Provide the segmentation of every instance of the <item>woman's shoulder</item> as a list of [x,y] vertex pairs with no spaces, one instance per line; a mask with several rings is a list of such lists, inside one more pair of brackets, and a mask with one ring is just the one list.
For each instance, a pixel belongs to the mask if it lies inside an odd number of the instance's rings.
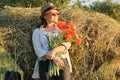
[[40,28],[35,28],[33,31],[33,33],[41,33],[42,32]]

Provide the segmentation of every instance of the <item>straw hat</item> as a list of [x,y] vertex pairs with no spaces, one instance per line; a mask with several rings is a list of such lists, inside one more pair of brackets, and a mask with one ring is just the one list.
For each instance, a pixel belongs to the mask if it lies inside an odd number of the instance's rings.
[[50,2],[46,4],[41,7],[41,14],[43,14],[48,11],[51,10],[58,10],[59,12],[60,9],[53,5],[54,4]]

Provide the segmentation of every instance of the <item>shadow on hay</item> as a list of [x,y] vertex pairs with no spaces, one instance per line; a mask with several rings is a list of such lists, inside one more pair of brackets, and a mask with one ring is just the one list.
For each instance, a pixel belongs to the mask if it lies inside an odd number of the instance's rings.
[[21,76],[19,72],[11,71],[6,71],[5,73],[4,80],[21,80]]
[[22,28],[10,27],[7,27],[0,29],[0,34],[3,34],[1,35],[0,35],[2,40],[0,41],[0,45],[5,48],[9,53],[10,51],[10,53],[12,57],[16,62],[22,70],[23,71],[24,79],[25,80],[31,80],[31,75],[33,71],[34,65],[36,59],[36,55],[34,53],[32,46],[31,39],[32,29],[30,28]]

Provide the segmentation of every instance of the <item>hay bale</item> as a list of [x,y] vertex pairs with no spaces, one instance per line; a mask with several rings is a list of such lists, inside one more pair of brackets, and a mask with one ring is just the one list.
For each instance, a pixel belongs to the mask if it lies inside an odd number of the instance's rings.
[[[34,26],[36,19],[37,21],[38,15],[33,13],[35,12],[34,10],[38,11],[40,10],[33,9],[35,10],[29,9],[31,8],[26,9],[20,8],[15,8],[9,7],[7,8],[5,9],[7,10],[3,10],[0,12],[1,14],[0,22],[3,22],[0,25],[0,46],[4,47],[9,53],[10,51],[10,53],[14,60],[16,55],[17,59],[16,60],[17,63],[23,71],[24,73],[25,78],[27,78],[29,80],[31,79],[31,74],[33,70],[33,68],[35,61],[36,57],[33,50],[31,40],[32,31],[34,27],[33,24]],[[32,14],[29,14],[31,13],[32,11]],[[27,13],[28,11],[29,13]]]
[[[120,56],[120,25],[113,19],[103,14],[91,12],[84,11],[80,9],[68,9],[66,10],[62,10],[60,18],[60,20],[69,21],[73,21],[77,26],[79,35],[81,35],[83,39],[83,43],[80,45],[73,44],[69,51],[70,51],[70,54],[73,67],[73,74],[71,78],[71,80],[86,80],[91,79],[91,75],[96,75],[96,72],[100,70],[104,64],[108,62],[112,64],[115,58]],[[4,10],[1,11],[0,17],[2,16],[2,18],[0,18],[0,21],[1,22],[3,17],[3,22],[4,23],[0,23],[0,37],[1,37],[0,42],[0,46],[4,47],[6,50],[10,52],[10,54],[14,57],[16,53],[17,55],[17,62],[18,64],[24,72],[25,74],[25,80],[31,80],[30,78],[33,68],[36,56],[35,55],[32,46],[31,41],[31,37],[32,31],[37,20],[38,20],[39,14],[39,8],[15,8],[9,7]],[[115,75],[116,72],[117,74],[117,70],[115,69],[114,73],[111,74]],[[116,63],[119,64],[118,67],[120,66],[120,63]],[[113,70],[116,67],[112,67]],[[100,78],[98,74],[97,78]],[[116,76],[113,77],[116,79]]]

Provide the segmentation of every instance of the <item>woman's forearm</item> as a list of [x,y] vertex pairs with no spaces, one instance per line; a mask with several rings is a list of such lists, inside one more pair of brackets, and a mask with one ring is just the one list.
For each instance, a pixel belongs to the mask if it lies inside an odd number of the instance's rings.
[[66,49],[67,48],[63,45],[59,45],[61,46],[56,47],[53,49],[54,53],[56,53],[60,51],[63,51],[63,53]]
[[64,52],[66,49],[67,48],[63,45],[59,45],[61,46],[56,47],[52,50],[47,52],[48,53],[44,56],[48,59],[53,59],[57,52],[62,51]]

